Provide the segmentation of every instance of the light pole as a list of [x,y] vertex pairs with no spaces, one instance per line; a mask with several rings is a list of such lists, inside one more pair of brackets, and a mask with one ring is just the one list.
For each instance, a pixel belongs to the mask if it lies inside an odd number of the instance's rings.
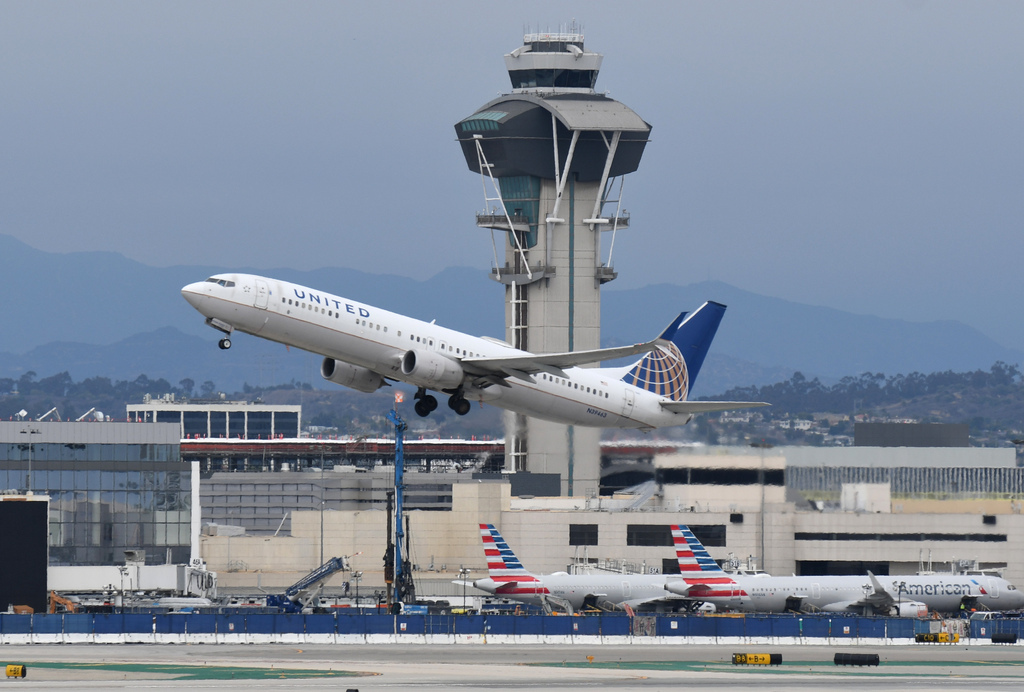
[[759,522],[760,544],[760,563],[758,566],[763,572],[765,569],[765,468],[765,459],[764,455],[766,449],[771,449],[774,445],[763,441],[759,443],[753,443],[749,446],[760,449],[760,465],[758,474],[760,486],[760,518]]
[[467,568],[460,566],[459,573],[463,588],[463,614],[467,613],[466,612],[467,602],[466,590],[467,580],[470,570]]
[[23,434],[28,434],[28,472],[26,484],[27,488],[26,495],[33,495],[32,480],[32,452],[33,450],[32,435],[41,435],[41,430],[37,428],[27,427],[19,431]]
[[324,468],[323,447],[321,447],[320,470],[321,471],[320,478],[320,564],[324,565]]
[[355,597],[356,607],[359,607],[359,584],[362,578],[363,574],[361,571],[355,571],[351,573],[351,577],[355,584]]

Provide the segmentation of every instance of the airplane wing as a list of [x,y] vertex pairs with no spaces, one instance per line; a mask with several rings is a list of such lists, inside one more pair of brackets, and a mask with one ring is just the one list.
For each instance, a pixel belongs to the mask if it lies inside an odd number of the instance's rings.
[[884,588],[873,573],[869,571],[867,573],[873,588],[872,592],[866,592],[862,598],[856,601],[841,602],[825,605],[822,610],[834,612],[850,611],[863,613],[867,608],[871,608],[880,613],[888,612],[896,602],[892,595]]
[[660,338],[648,342],[621,347],[548,354],[536,354],[506,357],[478,358],[468,358],[461,361],[463,368],[471,374],[487,376],[496,376],[501,379],[512,377],[532,381],[531,375],[542,372],[565,378],[569,376],[562,370],[565,368],[599,362],[654,351],[662,342]]
[[897,602],[881,584],[873,573],[869,571],[867,573],[874,590],[858,602],[858,604],[870,605],[878,610],[884,612]]
[[660,405],[664,409],[674,413],[678,413],[682,414],[720,411],[767,406],[771,405],[765,402],[707,401],[663,401]]

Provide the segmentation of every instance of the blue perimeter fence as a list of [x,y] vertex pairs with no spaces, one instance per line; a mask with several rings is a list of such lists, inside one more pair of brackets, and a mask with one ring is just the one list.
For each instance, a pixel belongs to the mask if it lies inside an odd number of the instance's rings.
[[[630,617],[616,614],[578,616],[514,615],[389,615],[340,611],[326,614],[229,614],[185,613],[157,614],[134,613],[96,614],[0,614],[0,635],[62,634],[99,635],[134,634],[244,634],[277,635],[283,634],[370,635],[414,635],[611,636],[790,638],[850,638],[913,639],[915,634],[931,632],[935,621],[902,618],[858,617],[835,615],[774,615],[764,614],[740,616],[662,615]],[[995,633],[1016,634],[1024,641],[1024,619],[999,619],[984,621],[970,621],[970,637],[989,638]]]

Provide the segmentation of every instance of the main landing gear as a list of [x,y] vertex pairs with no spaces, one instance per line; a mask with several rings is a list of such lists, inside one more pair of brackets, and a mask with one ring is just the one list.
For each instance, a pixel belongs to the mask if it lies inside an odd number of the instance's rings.
[[221,339],[218,343],[220,349],[225,350],[229,349],[231,346],[231,339],[226,337]]
[[[437,399],[432,395],[428,394],[424,388],[419,388],[414,395],[415,402],[414,409],[419,416],[423,417],[427,416],[438,407]],[[449,397],[448,402],[448,406],[456,413],[461,416],[468,414],[471,408],[471,403],[462,395],[461,390]]]
[[464,416],[470,411],[471,407],[470,402],[463,397],[461,393],[456,393],[450,397],[448,403],[449,407],[459,415]]
[[426,417],[431,412],[435,410],[438,406],[437,400],[434,396],[427,394],[425,388],[419,388],[413,398],[417,400],[413,408],[420,417]]

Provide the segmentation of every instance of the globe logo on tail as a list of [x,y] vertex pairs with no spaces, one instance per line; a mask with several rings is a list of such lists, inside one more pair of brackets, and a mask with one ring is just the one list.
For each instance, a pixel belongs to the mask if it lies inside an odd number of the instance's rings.
[[686,364],[678,347],[673,343],[667,342],[645,356],[621,379],[632,385],[675,401],[685,401],[688,390],[688,376]]

